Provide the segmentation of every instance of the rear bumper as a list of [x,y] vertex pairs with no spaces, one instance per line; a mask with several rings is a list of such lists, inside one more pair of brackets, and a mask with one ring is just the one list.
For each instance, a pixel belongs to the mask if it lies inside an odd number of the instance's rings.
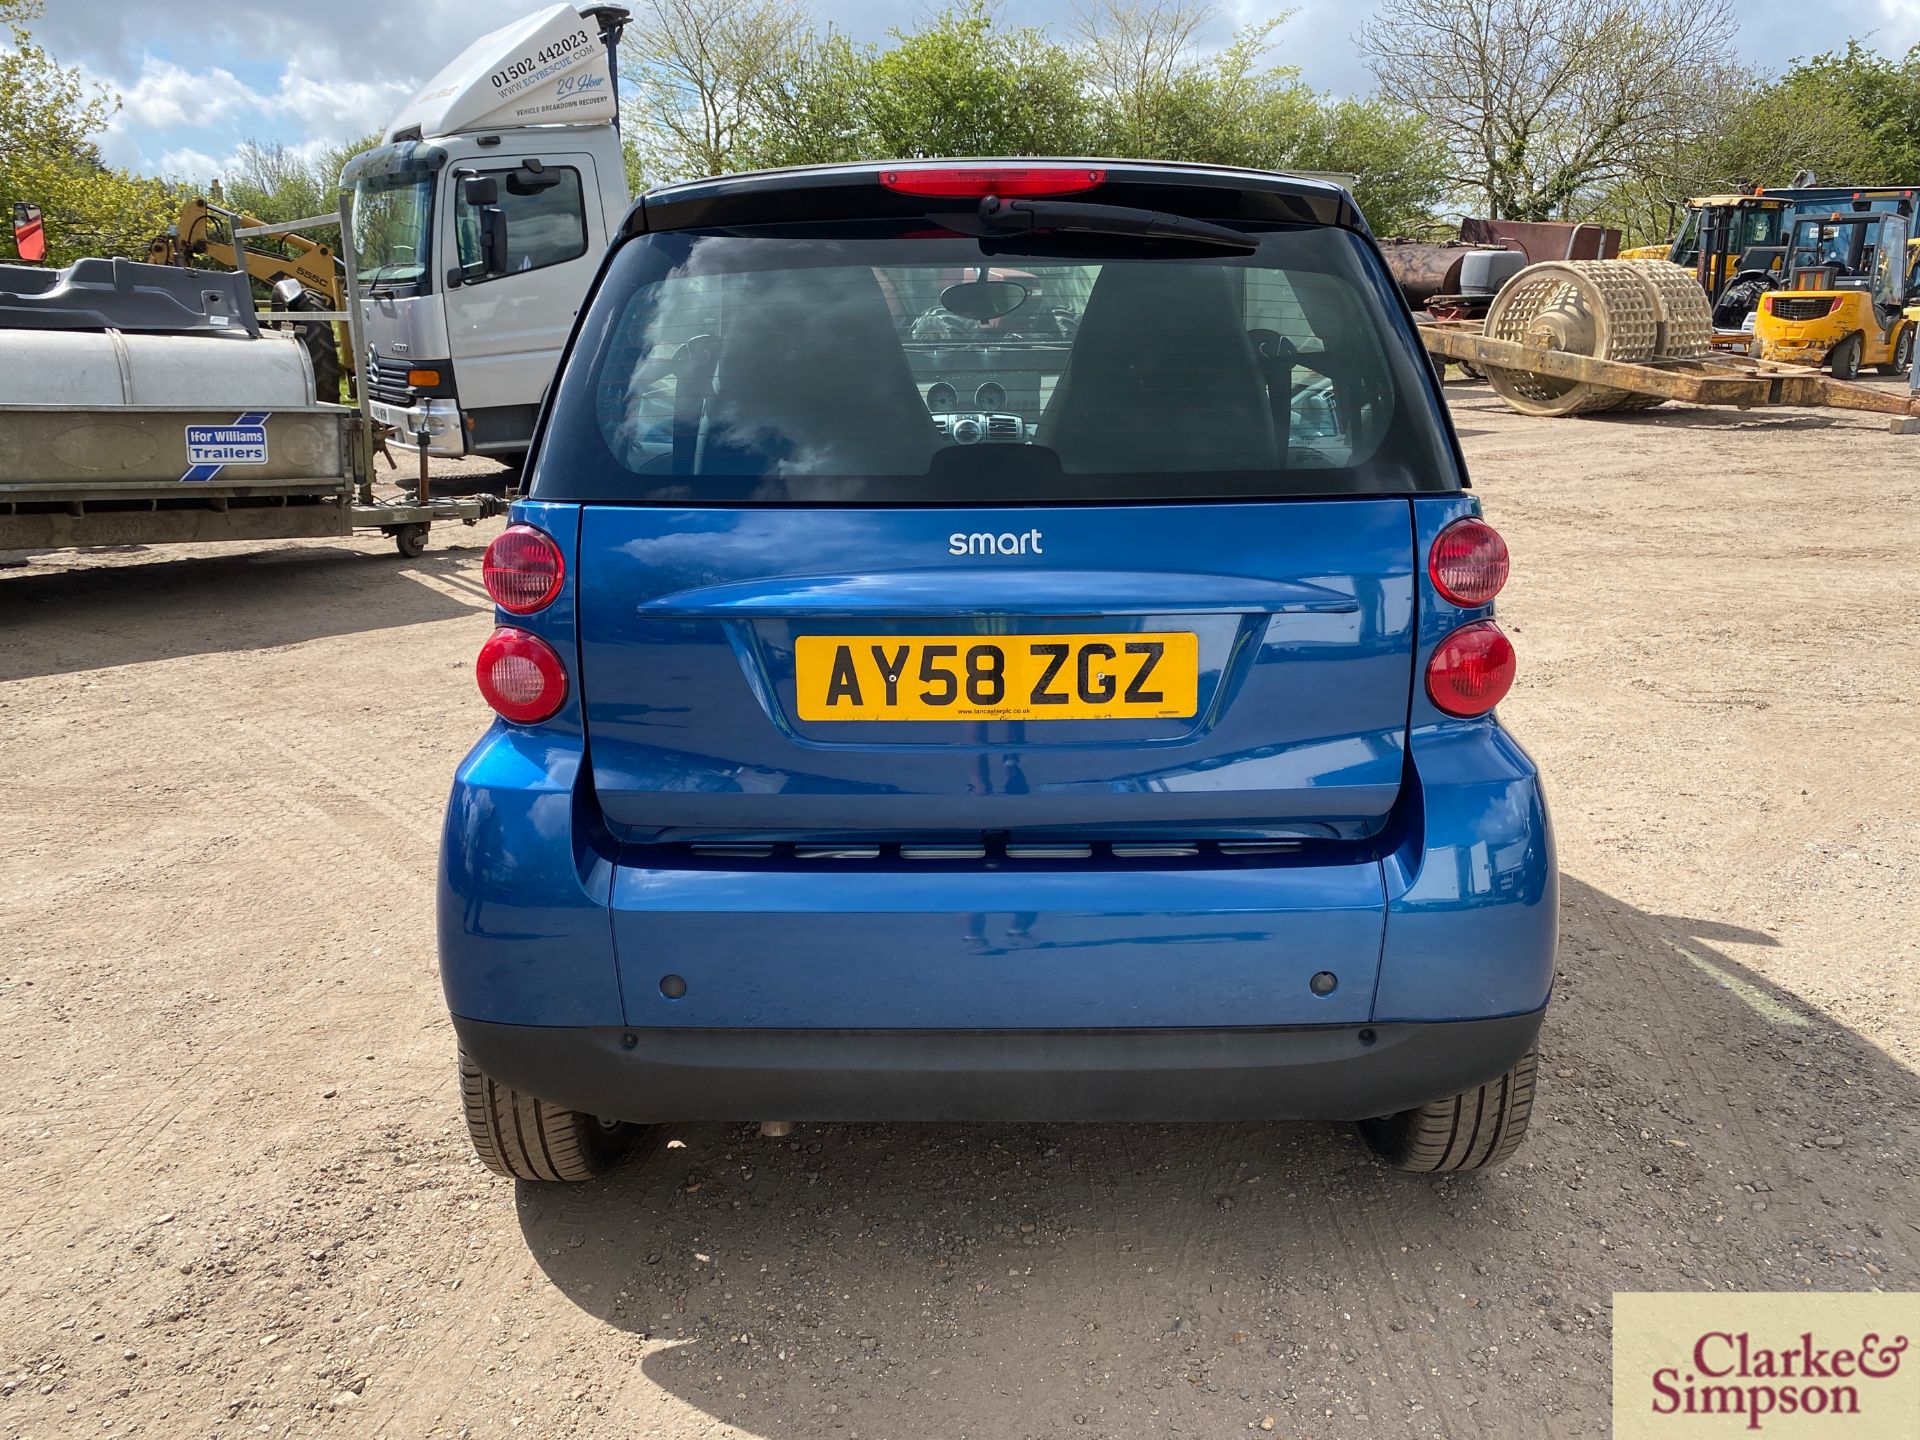
[[[1314,1034],[1477,1021],[1534,1012],[1546,1004],[1554,975],[1558,878],[1546,806],[1530,759],[1495,725],[1437,726],[1419,736],[1417,765],[1374,860],[1144,861],[1126,867],[1036,863],[1000,868],[899,862],[870,868],[668,869],[612,837],[599,817],[575,736],[496,725],[456,776],[444,831],[439,906],[439,960],[449,1011],[467,1022],[641,1035],[822,1034]],[[1337,977],[1330,994],[1311,984],[1323,968]]]
[[1776,335],[1758,334],[1761,357],[1770,361],[1817,366],[1823,364],[1828,354],[1842,337],[1838,335],[1818,338],[1796,334]]
[[496,1080],[543,1099],[604,1118],[631,1121],[1176,1121],[1298,1119],[1354,1120],[1389,1114],[1474,1087],[1501,1074],[1533,1046],[1544,1011],[1506,1017],[1441,1023],[1338,1027],[1122,1031],[920,1031],[678,1030],[509,1025],[455,1017],[454,1026],[469,1057]]

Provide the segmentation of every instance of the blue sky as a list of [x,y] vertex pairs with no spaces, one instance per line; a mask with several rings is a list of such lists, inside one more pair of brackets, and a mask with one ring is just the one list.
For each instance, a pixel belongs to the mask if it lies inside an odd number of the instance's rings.
[[[540,0],[319,0],[48,0],[35,36],[59,58],[120,92],[126,104],[103,148],[113,163],[204,182],[244,139],[316,148],[372,131],[425,79],[476,35],[541,7]],[[1743,0],[1737,52],[1759,72],[1779,68],[1796,55],[1840,46],[1851,33],[1893,53],[1920,39],[1920,0],[1870,0],[1844,9],[1828,0]],[[1364,93],[1371,83],[1350,42],[1370,0],[1300,0],[1277,36],[1274,61],[1299,67],[1308,83],[1339,93]],[[814,13],[859,37],[877,38],[890,27],[909,25],[929,8],[928,0],[815,0]],[[1012,22],[1061,27],[1072,17],[1072,0],[1006,0],[1002,13]],[[1288,8],[1271,0],[1225,0],[1208,40],[1221,41],[1235,25]]]

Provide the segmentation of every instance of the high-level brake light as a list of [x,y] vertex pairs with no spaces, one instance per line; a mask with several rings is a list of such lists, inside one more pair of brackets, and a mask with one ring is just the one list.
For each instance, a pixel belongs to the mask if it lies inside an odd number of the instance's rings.
[[1008,164],[979,164],[888,169],[880,172],[880,184],[895,192],[931,198],[978,198],[990,195],[1013,198],[1075,194],[1093,189],[1105,182],[1107,171],[1097,167]]

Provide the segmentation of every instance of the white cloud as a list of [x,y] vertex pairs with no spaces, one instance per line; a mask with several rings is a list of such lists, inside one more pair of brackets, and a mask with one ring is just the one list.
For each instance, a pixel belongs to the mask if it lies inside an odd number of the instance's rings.
[[121,127],[160,130],[221,125],[242,111],[260,111],[267,100],[243,84],[229,70],[219,67],[196,73],[171,62],[145,54],[137,79],[121,89],[122,109],[116,123]]
[[[339,79],[314,74],[314,59],[298,55],[288,62],[270,91],[255,90],[228,69],[217,65],[198,71],[146,54],[134,82],[116,87],[123,101],[103,140],[103,153],[111,163],[201,182],[232,170],[232,156],[243,139],[278,140],[296,153],[313,154],[344,141],[365,135],[382,126],[414,89],[412,80],[345,78],[342,67],[320,64]],[[208,154],[202,136],[230,142],[225,157]],[[96,83],[112,84],[89,72]]]
[[223,160],[191,147],[169,150],[162,154],[157,167],[159,174],[168,179],[183,181],[203,186],[213,179],[227,173],[231,168],[231,157]]
[[[1920,39],[1920,4],[1915,0],[1876,0],[1876,8],[1886,22],[1886,28],[1872,36],[1880,48],[1891,54],[1900,54]],[[1842,48],[1837,43],[1831,48]]]

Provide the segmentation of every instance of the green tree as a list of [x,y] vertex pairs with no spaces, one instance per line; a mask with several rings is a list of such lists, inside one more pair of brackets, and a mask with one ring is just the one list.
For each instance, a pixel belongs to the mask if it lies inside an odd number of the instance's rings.
[[330,146],[309,157],[278,143],[263,144],[249,139],[241,144],[228,171],[221,178],[224,205],[273,224],[334,212],[338,208],[339,177],[347,162],[363,151],[381,143],[382,135],[375,133],[342,145]]
[[[109,167],[102,161],[96,141],[120,106],[116,96],[85,83],[76,69],[62,66],[33,40],[28,25],[44,11],[40,0],[0,0],[0,23],[11,35],[11,48],[0,52],[0,204],[8,215],[16,200],[39,204],[44,218],[50,265],[64,265],[84,255],[144,257],[147,240],[166,224],[178,205],[178,187]],[[0,240],[0,258],[16,258],[9,227]]]
[[1725,57],[1735,24],[1730,0],[1383,0],[1358,38],[1385,100],[1421,116],[1448,153],[1445,179],[1462,200],[1502,219],[1547,220],[1576,215],[1594,194],[1642,171],[1699,133],[1700,112],[1687,97],[1722,91],[1730,74]]
[[743,157],[751,168],[843,162],[884,157],[869,129],[865,105],[874,53],[871,47],[857,45],[831,28],[823,34],[809,33],[795,41],[777,64],[761,76],[755,88],[755,116]]
[[1755,88],[1743,83],[1720,94],[1698,97],[1699,117],[1691,135],[1664,154],[1650,154],[1633,174],[1624,177],[1594,199],[1589,214],[1622,229],[1630,245],[1668,240],[1682,224],[1691,198],[1764,186],[1785,186],[1806,171],[1829,183],[1865,183],[1881,178],[1873,141],[1854,111],[1802,86],[1781,81]]
[[1352,192],[1375,233],[1385,236],[1412,234],[1433,226],[1435,212],[1444,197],[1445,152],[1421,118],[1377,99],[1349,99],[1319,106],[1312,129],[1299,140],[1288,162],[1292,168],[1352,175]]
[[1865,135],[1864,153],[1855,161],[1863,167],[1846,178],[1861,183],[1903,183],[1920,172],[1920,45],[1893,60],[1852,38],[1843,50],[1796,61],[1772,89],[1777,101],[1843,117]]
[[1425,224],[1443,192],[1444,151],[1417,116],[1376,100],[1330,100],[1302,81],[1296,69],[1268,64],[1276,32],[1289,16],[1285,13],[1243,28],[1216,54],[1201,50],[1197,37],[1218,15],[1204,0],[1090,0],[1075,23],[1096,107],[1096,149],[1103,154],[1187,160],[1273,169],[1333,172],[1353,177],[1355,196],[1376,229],[1389,234]]
[[820,31],[788,0],[648,0],[654,20],[641,48],[647,59],[627,72],[636,92],[628,171],[655,180],[767,166],[899,157],[1093,154],[1200,161],[1275,169],[1331,170],[1354,176],[1356,193],[1376,227],[1395,231],[1425,222],[1441,195],[1444,152],[1412,114],[1377,100],[1329,100],[1269,58],[1282,15],[1242,29],[1218,52],[1203,48],[1199,37],[1219,16],[1211,0],[1086,0],[1066,44],[1033,27],[1006,26],[988,0],[948,7],[878,45],[857,44],[832,29]]
[[756,133],[762,129],[769,84],[801,53],[810,28],[806,13],[795,0],[642,0],[621,50],[621,69],[635,122],[629,140],[633,168],[654,182],[722,174],[751,167]]
[[912,31],[891,31],[892,44],[878,51],[848,76],[865,87],[856,103],[868,149],[876,156],[901,158],[1085,153],[1093,139],[1085,90],[1086,68],[1083,58],[1034,27],[1003,27],[986,0],[972,0],[966,5],[941,11]]

